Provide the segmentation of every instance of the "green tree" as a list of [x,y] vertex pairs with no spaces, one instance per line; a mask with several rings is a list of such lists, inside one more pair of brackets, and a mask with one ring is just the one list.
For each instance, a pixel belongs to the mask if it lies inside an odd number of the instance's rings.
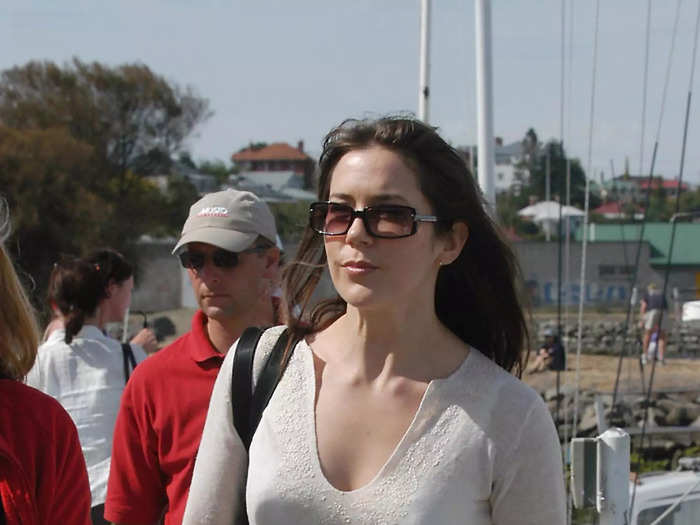
[[660,184],[655,187],[652,190],[649,197],[649,205],[646,214],[646,221],[651,222],[665,222],[670,219],[675,209],[675,199],[670,199],[666,191]]
[[521,163],[523,167],[529,170],[533,170],[535,168],[536,162],[541,146],[537,134],[533,128],[529,128],[522,140],[523,158]]
[[10,247],[20,259],[20,266],[33,277],[41,290],[53,263],[61,253],[80,253],[85,246],[93,246],[100,241],[100,230],[94,226],[101,222],[101,214],[111,205],[88,189],[91,178],[95,173],[92,163],[94,155],[91,147],[74,139],[63,129],[32,130],[20,131],[0,125],[0,187],[10,206],[14,233]]
[[93,146],[96,156],[115,177],[126,178],[126,172],[137,167],[141,158],[156,150],[171,155],[177,151],[196,126],[209,117],[208,101],[196,95],[191,87],[183,88],[154,73],[144,64],[125,64],[113,68],[96,62],[86,63],[76,59],[62,67],[50,62],[30,62],[23,66],[3,71],[0,77],[0,122],[15,129],[65,127],[73,138]]
[[308,221],[309,202],[274,202],[269,204],[271,210],[275,218],[277,230],[280,237],[288,242],[294,242],[298,241],[303,230]]
[[[144,64],[127,64],[114,67],[74,59],[62,67],[50,62],[32,62],[0,72],[0,187],[11,205],[15,227],[14,249],[21,265],[33,276],[42,293],[50,266],[60,252],[81,254],[100,245],[108,245],[130,254],[134,242],[144,233],[160,230],[173,230],[183,224],[167,224],[167,215],[163,211],[169,202],[143,175],[155,172],[176,153],[195,128],[210,116],[207,101],[195,94],[191,87],[183,88],[154,73]],[[169,200],[182,199],[182,192]]]
[[212,160],[199,161],[198,170],[203,173],[215,176],[219,184],[225,183],[232,172],[232,168],[222,161],[218,159]]
[[[561,143],[552,139],[541,150],[530,173],[529,183],[524,192],[529,195],[536,196],[539,200],[543,200],[545,195],[547,155],[549,156],[550,170],[550,189],[552,197],[561,198],[565,203],[566,195],[566,182],[567,158]],[[585,198],[586,177],[578,159],[569,159],[570,165],[570,195],[572,205],[583,209]],[[589,197],[589,206],[591,210],[600,205],[600,199],[591,193]]]
[[700,212],[700,188],[696,189],[697,190],[683,192],[680,197],[680,210],[683,212]]

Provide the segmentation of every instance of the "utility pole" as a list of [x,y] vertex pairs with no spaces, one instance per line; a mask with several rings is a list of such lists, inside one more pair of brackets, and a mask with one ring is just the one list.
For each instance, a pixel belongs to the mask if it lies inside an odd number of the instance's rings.
[[495,217],[495,198],[494,175],[495,168],[494,149],[493,102],[491,37],[491,0],[475,0],[475,14],[477,102],[478,158],[478,181],[484,197],[488,205],[490,214]]
[[421,14],[420,51],[419,91],[418,116],[426,125],[429,121],[429,101],[430,53],[430,20],[431,0],[421,0]]
[[[547,146],[545,170],[545,202],[549,203],[551,199],[551,178],[550,155],[550,150]],[[551,241],[551,224],[546,222],[545,233],[547,242]]]

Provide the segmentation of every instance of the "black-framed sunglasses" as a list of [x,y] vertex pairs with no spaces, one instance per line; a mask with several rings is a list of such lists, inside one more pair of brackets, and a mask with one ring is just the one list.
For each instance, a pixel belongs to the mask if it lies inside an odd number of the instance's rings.
[[428,222],[435,223],[444,220],[436,216],[430,215],[419,215],[413,207],[399,205],[379,205],[366,207],[361,210],[355,210],[350,205],[332,202],[316,202],[310,205],[309,226],[316,232],[326,236],[345,235],[349,230],[356,217],[361,218],[365,229],[370,236],[381,238],[402,238],[416,234],[418,222]]
[[233,252],[222,249],[217,249],[209,256],[203,252],[185,250],[177,255],[183,268],[199,271],[204,267],[207,259],[210,259],[213,265],[219,268],[228,269],[233,268],[239,264],[239,254],[243,253],[260,252],[264,251],[268,248],[263,246],[259,246],[238,252]]

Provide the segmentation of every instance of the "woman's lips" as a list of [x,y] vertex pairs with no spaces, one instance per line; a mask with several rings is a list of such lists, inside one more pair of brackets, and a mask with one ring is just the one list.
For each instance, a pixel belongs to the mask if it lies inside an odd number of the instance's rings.
[[364,261],[350,261],[343,264],[343,268],[352,273],[366,273],[377,269],[378,267],[368,262]]

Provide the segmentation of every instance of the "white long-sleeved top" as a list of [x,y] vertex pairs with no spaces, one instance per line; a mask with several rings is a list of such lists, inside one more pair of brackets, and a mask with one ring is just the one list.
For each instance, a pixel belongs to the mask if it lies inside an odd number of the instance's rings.
[[[286,371],[271,400],[251,443],[249,459],[234,428],[231,409],[231,382],[234,348],[228,353],[215,384],[194,473],[183,524],[230,524],[241,510],[244,491],[250,525],[313,523],[333,524],[342,523],[513,525],[560,525],[566,521],[565,494],[559,444],[551,416],[538,394],[473,348],[461,366],[447,378],[431,381],[409,428],[375,478],[365,486],[352,491],[339,491],[328,482],[320,467],[315,434],[315,376],[312,351],[304,340],[298,343]],[[273,329],[264,334],[253,369],[256,377],[279,329]]]
[[[28,384],[55,398],[68,412],[76,425],[89,476],[93,507],[105,501],[112,445],[112,437],[121,396],[125,383],[121,342],[104,335],[95,325],[85,325],[69,344],[64,343],[65,333],[63,329],[56,329],[39,348],[35,363],[25,380]],[[147,357],[139,345],[131,345],[137,364]]]

